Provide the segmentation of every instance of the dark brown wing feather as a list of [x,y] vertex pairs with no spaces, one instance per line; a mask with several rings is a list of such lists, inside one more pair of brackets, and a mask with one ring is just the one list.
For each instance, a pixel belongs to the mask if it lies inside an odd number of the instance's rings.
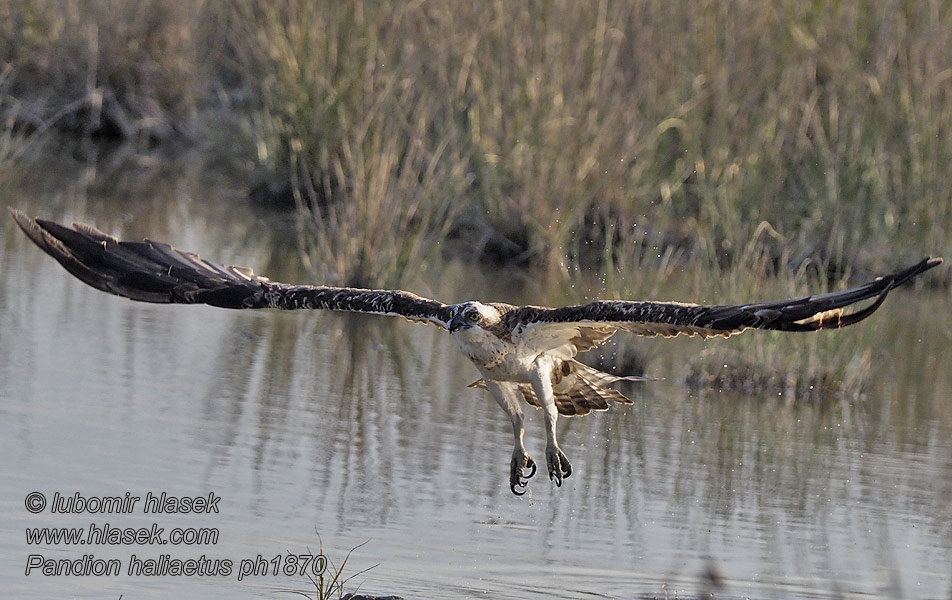
[[[788,300],[731,306],[715,306],[662,302],[598,301],[583,305],[559,308],[523,307],[504,315],[507,326],[526,335],[542,338],[541,331],[547,328],[564,328],[568,325],[579,325],[581,330],[591,326],[614,327],[645,335],[679,335],[726,336],[751,328],[785,331],[810,331],[848,326],[869,317],[882,303],[889,291],[942,262],[941,258],[928,257],[911,267],[847,290]],[[874,300],[868,307],[849,313],[842,310],[865,300]]]
[[248,268],[221,265],[202,259],[197,254],[178,250],[167,244],[146,240],[142,242],[120,241],[88,225],[76,224],[71,228],[49,221],[31,218],[11,208],[13,218],[30,239],[77,278],[102,291],[139,301],[159,303],[203,304],[232,309],[272,308],[283,309],[321,309],[402,316],[412,320],[434,323],[445,328],[452,317],[452,310],[444,304],[399,290],[378,290],[283,284],[256,275]]

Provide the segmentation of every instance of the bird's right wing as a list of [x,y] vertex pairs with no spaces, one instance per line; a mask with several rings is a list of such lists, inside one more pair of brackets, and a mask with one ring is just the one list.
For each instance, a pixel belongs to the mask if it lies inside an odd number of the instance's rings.
[[94,288],[138,301],[161,303],[203,304],[232,309],[274,308],[281,309],[320,309],[399,316],[418,322],[428,322],[446,329],[452,316],[451,308],[442,303],[399,290],[372,290],[355,288],[284,284],[256,275],[249,268],[221,265],[202,259],[196,254],[179,250],[167,244],[148,240],[141,242],[120,241],[88,225],[75,223],[71,228],[49,221],[33,218],[11,208],[13,218],[30,239],[76,277]]

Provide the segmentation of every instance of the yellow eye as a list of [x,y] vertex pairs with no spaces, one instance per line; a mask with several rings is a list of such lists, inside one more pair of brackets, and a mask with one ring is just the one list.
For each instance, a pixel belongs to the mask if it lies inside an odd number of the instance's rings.
[[468,318],[470,318],[468,319],[475,322],[480,320],[480,316],[478,313],[474,312],[469,314]]

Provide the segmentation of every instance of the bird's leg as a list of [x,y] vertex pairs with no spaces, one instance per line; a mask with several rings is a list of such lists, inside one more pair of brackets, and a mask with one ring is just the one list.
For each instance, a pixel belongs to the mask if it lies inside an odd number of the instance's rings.
[[546,459],[549,476],[555,482],[557,486],[561,486],[563,478],[569,477],[572,472],[572,466],[568,459],[557,443],[556,432],[556,426],[558,415],[550,375],[552,371],[551,360],[541,357],[535,361],[531,379],[532,386],[543,412],[547,439],[546,450]]
[[[536,466],[534,461],[524,448],[524,415],[519,401],[520,397],[515,388],[512,384],[503,384],[487,379],[485,381],[488,389],[493,397],[510,418],[512,424],[514,439],[514,445],[510,468],[510,488],[513,494],[523,496],[528,480],[536,473]],[[525,469],[532,469],[526,476]]]

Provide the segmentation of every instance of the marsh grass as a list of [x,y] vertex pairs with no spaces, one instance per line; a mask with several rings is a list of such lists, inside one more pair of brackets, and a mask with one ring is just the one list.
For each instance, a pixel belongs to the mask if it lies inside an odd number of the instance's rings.
[[[370,188],[401,199],[383,210],[438,215],[430,221],[393,218],[399,236],[460,239],[470,255],[489,262],[512,262],[567,279],[578,266],[640,264],[650,255],[731,269],[743,262],[744,249],[765,221],[777,235],[771,246],[775,271],[821,264],[832,281],[851,269],[871,273],[929,252],[943,254],[952,249],[947,231],[952,222],[952,182],[947,171],[952,145],[952,8],[942,2],[805,3],[790,0],[774,3],[575,2],[393,5],[329,2],[319,12],[303,1],[272,7],[232,6],[233,40],[247,77],[261,82],[248,126],[263,174],[295,182],[305,209],[344,203],[364,204],[379,213],[381,199]],[[370,245],[360,251],[346,251],[344,262],[403,264]],[[348,210],[315,229],[325,235],[362,219]],[[638,246],[642,256],[632,261],[630,246]]]
[[456,220],[465,195],[466,175],[453,153],[457,151],[456,129],[445,126],[444,103],[433,85],[416,85],[428,74],[408,29],[416,14],[403,4],[331,2],[316,11],[310,2],[291,2],[280,5],[236,6],[232,27],[242,64],[265,76],[255,80],[257,103],[250,111],[247,132],[255,145],[262,176],[288,182],[298,211],[302,245],[313,269],[332,281],[358,286],[395,285],[427,263]]
[[[226,120],[202,110],[209,138],[223,144],[253,178],[302,209],[313,261],[343,281],[397,281],[430,255],[418,249],[453,237],[468,255],[487,262],[513,262],[564,279],[580,266],[624,264],[633,244],[649,257],[673,253],[682,262],[734,268],[763,221],[784,241],[772,247],[777,270],[824,264],[833,280],[849,269],[873,273],[927,253],[951,254],[952,211],[952,6],[939,0],[864,2],[731,2],[669,3],[660,0],[520,3],[382,3],[363,1],[245,3],[13,0],[0,6],[0,49],[8,76],[5,115],[16,114],[20,124],[51,124],[81,133],[158,139],[189,129],[201,107],[216,106],[235,114]],[[403,239],[426,240],[408,257],[395,257]]]
[[150,141],[165,140],[185,131],[203,89],[194,15],[201,10],[202,2],[181,3],[170,0],[146,0],[142,2],[125,2],[121,0],[12,0],[0,4],[0,56],[11,71],[8,94],[17,99],[18,111],[14,116],[21,127],[42,130],[53,128],[81,135]]
[[344,571],[352,554],[367,543],[366,541],[350,549],[341,561],[339,565],[335,565],[331,559],[324,554],[323,544],[321,540],[318,556],[326,558],[326,569],[322,569],[320,573],[316,575],[307,574],[309,580],[314,587],[314,593],[294,592],[296,594],[312,600],[329,600],[336,599],[340,600],[351,596],[351,594],[344,595],[344,586],[354,578],[376,567],[377,564],[350,575],[345,576]]

